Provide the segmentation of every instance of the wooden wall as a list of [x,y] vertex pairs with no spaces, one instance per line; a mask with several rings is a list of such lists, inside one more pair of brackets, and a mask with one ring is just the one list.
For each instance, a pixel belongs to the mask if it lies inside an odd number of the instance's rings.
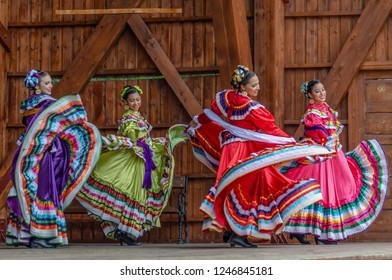
[[[275,114],[278,123],[289,133],[293,134],[297,131],[300,117],[306,104],[299,92],[300,84],[306,80],[317,78],[323,81],[327,78],[364,9],[373,0],[245,0],[245,4],[254,70],[262,80],[262,93],[258,99]],[[23,84],[23,77],[30,68],[47,69],[58,82],[83,47],[102,16],[56,16],[55,9],[107,8],[110,1],[100,0],[71,1],[51,0],[8,0],[0,2],[0,19],[11,38],[11,48],[10,52],[0,45],[0,166],[9,158],[22,129],[18,107],[20,102],[29,95]],[[162,136],[170,125],[189,122],[191,118],[140,42],[130,28],[126,28],[111,48],[86,87],[80,92],[88,114],[89,121],[97,125],[103,134],[115,132],[122,109],[118,93],[125,84],[137,84],[143,88],[142,112],[155,128],[153,136]],[[214,11],[209,0],[145,0],[141,7],[183,8],[183,15],[142,15],[143,19],[202,107],[207,107],[217,91],[221,89],[216,39],[213,24]],[[388,43],[392,38],[392,18],[388,17],[366,56],[337,106],[342,123],[346,126],[342,138],[345,150],[352,149],[361,139],[375,138],[382,142],[391,164],[392,154],[391,129],[392,115],[391,86],[389,80],[392,76],[392,47]],[[201,233],[201,214],[197,208],[213,182],[213,174],[193,158],[189,143],[180,145],[175,151],[176,173],[189,175],[189,194],[188,217],[190,224],[189,234],[192,242],[220,241],[222,235]],[[392,240],[392,194],[390,190],[382,213],[370,230],[349,240]],[[96,224],[70,224],[71,242],[103,241],[103,237]],[[173,242],[177,240],[177,226],[175,222],[167,222],[159,229],[154,230],[144,237],[146,242]],[[5,209],[0,211],[0,219],[6,218]]]

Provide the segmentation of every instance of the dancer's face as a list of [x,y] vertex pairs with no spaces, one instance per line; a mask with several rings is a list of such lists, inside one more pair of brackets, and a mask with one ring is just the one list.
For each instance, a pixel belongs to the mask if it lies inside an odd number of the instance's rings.
[[325,89],[322,83],[317,83],[317,84],[313,86],[312,90],[310,93],[310,95],[313,99],[316,104],[320,104],[326,101],[326,94],[327,94]]
[[130,109],[134,111],[138,111],[141,105],[141,98],[140,94],[136,92],[136,93],[129,94],[126,100],[126,103]]
[[242,85],[241,87],[242,91],[246,91],[248,95],[248,96],[255,97],[257,96],[259,89],[260,91],[260,86],[258,77],[256,75],[251,78],[250,78],[248,83],[246,85]]
[[40,77],[40,81],[37,87],[41,92],[42,93],[51,95],[52,90],[53,86],[52,80],[50,75],[45,75]]

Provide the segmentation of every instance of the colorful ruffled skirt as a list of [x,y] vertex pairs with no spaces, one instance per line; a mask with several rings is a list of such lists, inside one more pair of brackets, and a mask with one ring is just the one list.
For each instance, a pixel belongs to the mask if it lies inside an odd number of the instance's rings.
[[283,162],[289,165],[299,160],[303,160],[308,156],[321,155],[329,152],[324,148],[319,146],[314,146],[290,144],[278,146],[254,141],[239,141],[220,146],[220,134],[223,130],[214,123],[200,125],[197,129],[187,129],[190,138],[195,156],[212,170],[217,172],[216,180],[199,208],[204,214],[203,231],[215,231],[220,232],[231,230],[241,236],[253,237],[265,241],[270,240],[273,233],[280,233],[284,225],[294,213],[320,200],[321,196],[320,187],[316,180],[308,178],[300,180],[292,180],[281,174],[275,166]]
[[104,138],[107,148],[102,154],[90,177],[79,192],[77,199],[83,207],[87,209],[90,215],[99,221],[105,235],[109,238],[114,239],[114,235],[117,230],[136,240],[140,238],[148,231],[155,227],[160,227],[160,215],[168,201],[171,191],[174,169],[174,158],[172,152],[175,146],[186,139],[182,134],[184,128],[180,126],[174,126],[167,132],[166,137],[153,138],[152,148],[153,152],[153,161],[156,167],[152,172],[152,186],[148,189],[142,187],[145,173],[145,159],[140,151],[140,147],[133,145],[129,138],[123,136],[113,135]]
[[337,241],[347,239],[349,235],[357,234],[366,230],[376,218],[382,208],[387,191],[389,175],[386,157],[381,146],[377,140],[367,140],[362,142],[352,151],[345,154],[340,150],[336,156],[321,163],[314,165],[303,166],[291,169],[283,174],[291,179],[314,178],[320,182],[323,200],[309,206],[294,214],[285,226],[284,231],[292,233],[311,234],[323,240]]
[[95,126],[87,122],[86,114],[79,95],[69,95],[56,101],[41,112],[29,126],[19,147],[14,157],[11,176],[14,185],[11,189],[7,199],[10,211],[5,242],[9,245],[29,245],[32,237],[44,239],[51,245],[64,245],[68,244],[67,230],[64,212],[89,176],[99,156],[101,147],[101,140],[99,131]]

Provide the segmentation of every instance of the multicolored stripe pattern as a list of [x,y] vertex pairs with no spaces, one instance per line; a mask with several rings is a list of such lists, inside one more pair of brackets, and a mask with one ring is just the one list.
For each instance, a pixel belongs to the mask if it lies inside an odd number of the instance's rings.
[[306,234],[313,234],[324,240],[342,240],[346,239],[350,236],[365,231],[377,217],[381,210],[384,202],[387,191],[389,175],[387,160],[381,146],[377,140],[367,140],[362,142],[352,151],[345,154],[346,158],[358,176],[358,196],[351,199],[338,207],[325,207],[319,202],[309,206],[294,214],[284,228],[284,232],[296,232]]
[[318,125],[310,127],[304,125],[305,132],[313,130],[322,130],[328,137],[326,143],[319,143],[325,146],[329,149],[337,151],[342,149],[342,145],[339,141],[339,135],[343,130],[344,126],[339,122],[338,117],[338,112],[334,110],[327,104],[323,103],[323,107],[319,108],[320,105],[310,105],[303,115],[301,119],[301,123],[305,124],[305,120],[311,115],[315,115],[323,119],[322,125]]
[[170,128],[164,137],[160,137],[151,139],[154,144],[163,145],[163,162],[159,163],[159,166],[163,166],[162,172],[160,172],[158,180],[159,188],[154,187],[146,191],[146,198],[142,201],[138,201],[117,190],[112,182],[105,181],[92,174],[83,187],[76,198],[89,213],[93,217],[100,223],[105,235],[109,238],[114,239],[114,234],[116,230],[120,230],[135,240],[143,236],[144,233],[150,230],[154,227],[160,227],[160,215],[167,204],[171,192],[174,173],[174,157],[172,153],[175,146],[179,143],[185,141],[186,137],[182,135],[185,126],[176,126]]
[[26,111],[32,110],[33,109],[38,106],[38,104],[46,100],[55,101],[55,97],[54,99],[51,95],[45,94],[38,94],[33,98],[31,98],[27,99],[21,103],[20,108],[20,113],[22,113],[22,114]]
[[86,184],[78,195],[77,199],[88,211],[92,217],[101,222],[101,226],[106,236],[113,239],[115,230],[119,230],[125,232],[135,240],[143,236],[144,233],[148,231],[153,227],[160,227],[160,214],[167,202],[168,197],[167,193],[170,192],[171,182],[170,177],[166,178],[162,178],[161,183],[162,189],[158,192],[147,191],[145,203],[141,203],[127,196],[121,192],[116,191],[110,182],[106,182],[99,179],[93,175],[87,180]]
[[[69,95],[58,100],[41,112],[30,126],[24,137],[19,156],[16,162],[16,169],[13,175],[15,183],[15,194],[18,198],[24,226],[30,230],[23,233],[19,226],[21,222],[11,217],[7,231],[7,243],[18,243],[22,235],[32,235],[39,238],[52,238],[51,243],[58,244],[67,244],[66,224],[63,211],[71,202],[89,176],[100,154],[101,146],[100,133],[95,126],[87,122],[86,113],[79,95]],[[40,170],[40,163],[43,158],[44,153],[48,152],[54,139],[59,139],[66,144],[69,161],[67,180],[65,186],[61,186],[58,199],[60,204],[59,208],[54,206],[53,202],[39,200],[36,195],[38,187],[38,177]]]
[[[260,108],[266,108],[258,102],[246,97],[248,100],[239,105],[230,104],[229,99],[229,94],[241,95],[242,94],[234,90],[225,90],[216,94],[217,105],[223,115],[227,117],[227,116],[232,120],[243,120],[249,115],[252,110],[256,110]],[[230,115],[227,115],[230,107]]]
[[[292,181],[287,184],[283,184],[277,193],[276,186],[269,186],[268,179],[259,185],[254,183],[259,182],[256,176],[265,176],[262,169],[271,167],[283,161],[303,160],[303,157],[328,154],[328,150],[321,146],[295,145],[286,145],[271,149],[267,149],[259,153],[255,153],[232,166],[225,171],[214,187],[210,189],[209,193],[203,201],[200,209],[204,214],[203,231],[213,230],[220,232],[227,229],[226,225],[222,224],[216,214],[217,200],[223,201],[224,215],[230,228],[240,235],[251,236],[266,241],[270,240],[272,232],[279,233],[292,215],[301,209],[322,199],[319,183],[313,179],[306,179],[299,181]],[[255,199],[249,200],[245,197],[256,197]],[[247,180],[252,175],[255,179]],[[253,182],[252,185],[246,182]]]

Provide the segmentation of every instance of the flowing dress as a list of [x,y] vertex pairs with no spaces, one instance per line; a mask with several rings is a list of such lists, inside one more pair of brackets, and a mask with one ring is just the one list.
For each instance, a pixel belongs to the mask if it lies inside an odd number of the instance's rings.
[[[319,184],[314,179],[292,180],[282,175],[274,166],[283,161],[291,161],[309,156],[326,153],[326,148],[318,146],[297,145],[294,140],[274,124],[274,117],[263,105],[233,90],[225,90],[217,94],[211,105],[211,110],[206,110],[194,119],[198,124],[196,128],[189,127],[187,132],[192,144],[194,156],[216,173],[216,181],[203,201],[200,210],[204,213],[203,232],[212,230],[220,232],[227,230],[231,230],[242,236],[254,237],[266,241],[270,240],[271,234],[275,232],[279,233],[292,214],[305,207],[321,199]],[[220,114],[227,118],[228,123],[220,119]]]
[[83,207],[87,209],[90,215],[100,222],[104,233],[109,238],[114,239],[114,235],[117,230],[128,235],[132,239],[136,240],[142,237],[144,233],[155,227],[160,227],[160,215],[167,203],[171,191],[174,168],[173,148],[180,142],[186,139],[182,134],[185,127],[179,126],[174,126],[169,129],[165,137],[152,138],[150,134],[152,127],[139,112],[128,109],[123,115],[119,126],[117,135],[113,134],[103,137],[104,145],[104,150],[90,177],[79,192],[77,199]]
[[64,215],[64,211],[71,202],[91,172],[99,156],[101,147],[101,140],[99,132],[95,126],[87,122],[86,114],[79,95],[70,95],[57,100],[48,94],[34,94],[21,104],[22,122],[27,127],[17,142],[19,146],[13,158],[11,177],[13,184],[7,199],[10,211],[7,228],[6,241],[7,245],[24,245],[29,246],[32,238],[46,239],[49,244],[56,245],[68,245],[66,221]]
[[294,214],[284,228],[284,232],[307,234],[313,234],[321,239],[334,241],[347,239],[348,236],[359,233],[367,229],[375,219],[381,210],[386,196],[389,176],[386,157],[381,146],[377,140],[369,140],[363,141],[352,151],[344,154],[338,137],[344,127],[337,119],[338,113],[329,107],[326,103],[309,105],[306,110],[301,120],[305,130],[302,142],[317,144],[324,146],[334,152],[334,157],[318,164],[302,166],[286,170],[284,174],[290,179],[313,178],[318,180],[321,186],[322,200]]

